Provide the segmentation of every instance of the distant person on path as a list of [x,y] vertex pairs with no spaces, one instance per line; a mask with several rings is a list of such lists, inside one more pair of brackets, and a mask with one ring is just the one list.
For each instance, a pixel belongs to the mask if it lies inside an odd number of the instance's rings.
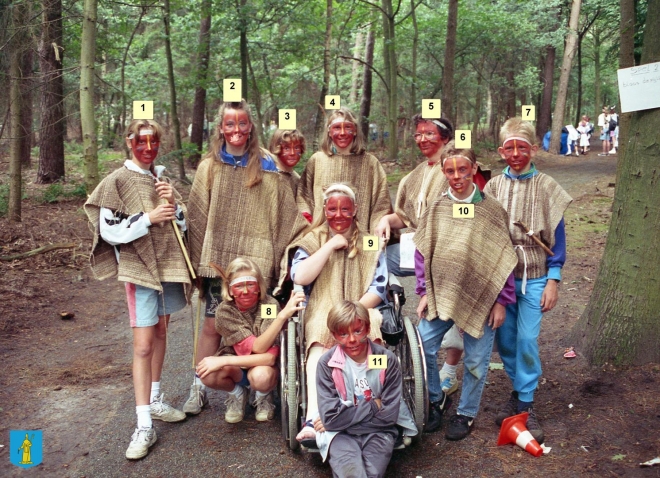
[[608,127],[610,139],[611,149],[609,152],[610,155],[613,155],[617,153],[618,146],[619,118],[617,114],[614,106],[610,107],[609,121],[609,125]]
[[600,139],[602,142],[602,151],[598,156],[606,156],[610,150],[609,120],[609,111],[607,106],[603,106],[602,112],[598,118],[598,125],[601,129]]
[[189,273],[174,228],[186,231],[185,208],[180,196],[164,175],[165,166],[154,166],[162,135],[161,125],[151,120],[133,120],[126,131],[126,143],[132,154],[132,159],[125,162],[123,166],[108,176],[98,185],[84,206],[94,234],[91,258],[92,270],[98,280],[116,276],[125,283],[131,328],[133,333],[133,380],[136,402],[137,425],[126,453],[126,459],[139,459],[146,456],[157,438],[152,419],[175,422],[185,420],[186,414],[164,403],[160,388],[160,382],[166,348],[169,315],[184,308],[187,302],[186,291],[190,282]]
[[[539,443],[544,442],[544,434],[535,414],[534,396],[542,370],[539,354],[538,339],[543,313],[554,309],[558,298],[558,284],[561,279],[561,270],[566,258],[566,240],[563,214],[572,200],[556,181],[546,174],[539,172],[531,161],[538,150],[535,140],[535,131],[532,125],[516,117],[506,121],[500,132],[501,147],[497,150],[508,165],[502,174],[490,180],[484,191],[487,197],[494,197],[503,205],[510,218],[509,231],[519,261],[514,271],[517,303],[507,305],[506,321],[495,333],[499,352],[513,387],[510,399],[496,416],[496,422],[499,427],[505,418],[523,412],[529,412],[527,428]],[[531,233],[548,247],[554,255],[550,255],[531,238]],[[529,228],[529,234],[512,221],[519,221]]]
[[580,135],[580,140],[579,145],[581,149],[581,153],[586,156],[589,144],[590,126],[587,115],[583,115],[581,121],[578,125],[577,130]]

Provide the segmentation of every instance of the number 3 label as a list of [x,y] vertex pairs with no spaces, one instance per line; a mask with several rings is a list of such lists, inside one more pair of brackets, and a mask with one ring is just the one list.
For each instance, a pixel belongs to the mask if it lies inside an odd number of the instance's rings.
[[387,355],[368,355],[368,369],[387,369]]
[[279,120],[278,125],[279,129],[292,130],[296,129],[296,109],[279,109]]
[[378,237],[376,236],[365,236],[363,239],[363,249],[366,251],[374,251],[379,249],[378,242]]
[[276,309],[275,305],[267,304],[262,304],[261,307],[261,317],[264,318],[276,318],[277,314],[276,313]]
[[474,204],[456,203],[453,206],[453,218],[474,218]]

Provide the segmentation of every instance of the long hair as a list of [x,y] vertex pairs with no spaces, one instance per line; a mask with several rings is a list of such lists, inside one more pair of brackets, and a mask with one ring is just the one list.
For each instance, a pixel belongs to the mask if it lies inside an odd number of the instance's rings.
[[346,122],[350,122],[354,124],[357,134],[354,139],[350,149],[351,154],[362,154],[365,150],[365,142],[361,127],[352,111],[347,108],[342,107],[328,116],[325,127],[322,132],[320,140],[320,145],[321,149],[326,155],[331,156],[333,155],[332,149],[333,143],[329,134],[329,128],[333,120],[339,117],[343,117]]
[[225,112],[229,109],[242,110],[246,112],[252,128],[249,134],[246,150],[249,154],[247,168],[247,180],[245,186],[249,188],[259,184],[262,180],[264,174],[261,165],[261,158],[268,156],[267,151],[260,147],[257,126],[254,120],[248,103],[243,99],[239,102],[225,102],[220,106],[216,120],[216,125],[214,133],[211,140],[211,148],[205,158],[210,158],[217,159],[222,148],[225,142],[222,125]]

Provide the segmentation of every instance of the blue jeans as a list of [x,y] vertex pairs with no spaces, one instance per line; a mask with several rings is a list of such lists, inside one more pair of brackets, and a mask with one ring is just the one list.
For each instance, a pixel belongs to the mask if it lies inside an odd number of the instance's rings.
[[388,272],[398,277],[404,277],[415,276],[415,269],[400,268],[400,243],[390,245],[386,247],[387,263]]
[[[478,339],[473,337],[466,333],[463,334],[464,344],[464,371],[461,395],[457,412],[462,415],[470,417],[476,417],[479,408],[489,366],[495,335],[495,330],[485,323],[484,330],[484,335]],[[444,321],[439,319],[431,320],[421,319],[418,327],[422,339],[427,368],[427,379],[430,401],[434,402],[440,400],[442,393],[437,362],[437,353],[440,349],[445,334],[454,324],[453,320]]]
[[535,279],[528,279],[526,286],[526,294],[522,294],[521,288],[522,280],[516,278],[515,282],[517,303],[508,305],[506,309],[506,319],[503,325],[497,330],[496,339],[505,370],[512,382],[514,391],[518,392],[519,401],[532,402],[542,372],[539,354],[538,339],[540,331],[542,315],[540,303],[547,280],[547,276]]

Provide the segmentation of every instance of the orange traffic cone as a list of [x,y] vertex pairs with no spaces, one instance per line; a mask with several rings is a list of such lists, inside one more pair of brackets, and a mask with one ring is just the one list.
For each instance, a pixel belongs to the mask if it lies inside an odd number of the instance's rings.
[[507,418],[503,421],[497,443],[497,446],[512,443],[514,443],[537,458],[542,455],[543,451],[539,444],[527,429],[526,424],[528,416],[528,412],[526,412]]

